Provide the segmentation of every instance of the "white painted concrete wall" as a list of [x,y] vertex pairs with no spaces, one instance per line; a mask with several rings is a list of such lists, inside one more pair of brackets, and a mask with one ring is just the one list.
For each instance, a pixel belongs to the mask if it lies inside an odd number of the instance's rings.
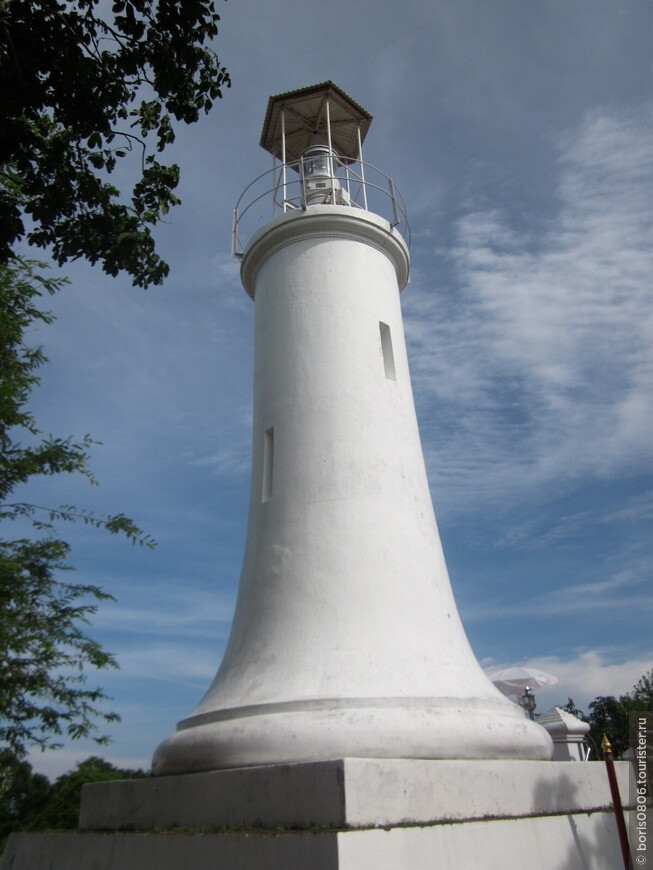
[[551,739],[486,679],[467,641],[454,603],[431,502],[413,401],[399,299],[409,269],[404,241],[379,216],[346,207],[319,206],[273,219],[250,241],[242,266],[244,286],[255,299],[255,377],[252,468],[249,526],[237,607],[228,648],[213,685],[177,734],[158,749],[153,765],[158,772],[356,756],[439,758],[550,758]]

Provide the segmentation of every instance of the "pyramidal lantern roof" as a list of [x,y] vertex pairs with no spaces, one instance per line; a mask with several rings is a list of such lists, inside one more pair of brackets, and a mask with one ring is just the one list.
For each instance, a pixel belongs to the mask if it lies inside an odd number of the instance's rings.
[[262,147],[276,158],[283,161],[283,140],[285,134],[285,163],[298,160],[307,148],[313,145],[329,144],[329,127],[332,147],[344,162],[352,162],[359,159],[359,143],[363,142],[372,120],[371,115],[331,81],[270,97],[268,104],[260,143]]

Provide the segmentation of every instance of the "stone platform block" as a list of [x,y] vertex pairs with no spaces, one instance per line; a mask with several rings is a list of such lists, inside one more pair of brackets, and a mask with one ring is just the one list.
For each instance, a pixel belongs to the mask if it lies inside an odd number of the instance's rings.
[[622,866],[613,815],[600,813],[437,824],[429,826],[325,832],[189,834],[179,833],[64,833],[12,835],[0,866],[5,870],[175,870],[480,870],[574,870],[616,870]]
[[[231,870],[504,870],[582,870],[613,870],[621,866],[621,854],[604,765],[599,763],[504,761],[443,761],[348,759],[325,762],[239,769],[144,780],[91,784],[84,787],[80,832],[12,835],[0,865],[0,870]],[[616,763],[621,795],[627,801],[629,764]]]
[[[433,822],[543,815],[609,809],[612,803],[604,765],[597,763],[514,761],[393,760],[348,758],[334,761],[244,768],[139,780],[88,784],[84,786],[80,818],[80,830],[147,830],[152,828],[244,826],[302,828],[328,826],[337,828],[429,824]],[[628,796],[628,764],[617,764],[622,794]]]

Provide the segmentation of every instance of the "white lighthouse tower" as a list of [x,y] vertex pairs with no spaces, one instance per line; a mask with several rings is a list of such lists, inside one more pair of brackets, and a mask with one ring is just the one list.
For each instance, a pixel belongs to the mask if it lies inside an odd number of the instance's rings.
[[[434,516],[414,408],[400,308],[400,294],[409,279],[409,252],[401,230],[406,214],[393,182],[363,162],[361,148],[372,117],[331,82],[270,98],[261,143],[275,157],[275,168],[248,188],[234,219],[234,252],[242,257],[241,278],[255,305],[254,403],[250,513],[240,587],[230,639],[220,669],[202,701],[155,752],[153,770],[158,774],[345,758],[446,759],[549,759],[553,750],[549,734],[494,688],[477,663],[457,613]],[[240,248],[246,222],[264,191],[280,210]]]
[[[219,672],[199,705],[154,752],[154,778],[87,784],[83,789],[78,832],[13,834],[0,861],[0,870],[126,870],[186,870],[190,868],[345,870],[508,870],[570,868],[612,870],[628,859],[615,824],[616,791],[600,765],[550,760],[553,747],[549,734],[489,683],[471,651],[456,611],[431,504],[410,384],[399,302],[408,274],[405,214],[393,183],[363,162],[360,151],[371,117],[331,82],[271,98],[261,141],[278,164],[248,188],[234,219],[234,251],[242,256],[242,282],[255,304],[255,375],[251,499],[247,541],[232,632]],[[280,210],[241,247],[247,224],[271,198]],[[615,763],[622,796],[628,795],[630,763]]]

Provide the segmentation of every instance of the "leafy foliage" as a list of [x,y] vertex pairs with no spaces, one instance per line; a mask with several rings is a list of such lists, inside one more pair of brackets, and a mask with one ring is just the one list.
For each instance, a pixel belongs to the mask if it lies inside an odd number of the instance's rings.
[[43,775],[33,773],[31,765],[14,755],[7,749],[0,752],[0,852],[9,833],[16,831],[28,831],[74,829],[78,826],[81,791],[84,784],[93,782],[143,778],[149,775],[142,770],[119,768],[100,758],[92,756],[77,765],[75,770],[62,775],[53,784]]
[[599,748],[604,735],[610,740],[614,758],[620,758],[629,748],[629,717],[632,712],[638,711],[653,712],[653,669],[639,679],[631,691],[617,698],[613,696],[599,696],[589,703],[588,708],[588,716],[574,706],[572,699],[562,708],[590,724],[589,740],[594,750],[592,758],[597,761],[600,757]]
[[34,323],[51,323],[52,317],[37,304],[44,292],[53,293],[61,283],[38,274],[36,263],[16,259],[11,267],[0,265],[0,520],[31,528],[32,534],[13,539],[0,538],[0,740],[21,757],[29,744],[54,745],[62,733],[73,739],[95,734],[95,718],[116,721],[116,714],[101,712],[98,705],[106,697],[101,690],[86,687],[85,666],[98,669],[116,667],[113,657],[81,630],[101,600],[110,598],[96,586],[64,582],[59,576],[70,569],[66,563],[70,546],[55,534],[54,521],[83,521],[151,547],[154,543],[125,515],[97,516],[70,506],[44,508],[28,503],[7,501],[15,488],[37,476],[79,472],[94,482],[88,467],[88,440],[42,438],[31,413],[24,407],[31,389],[39,383],[36,369],[46,361],[41,348],[27,346],[23,336]]
[[[139,287],[162,282],[169,269],[155,252],[151,229],[177,202],[178,166],[161,164],[155,157],[174,141],[174,120],[193,124],[231,82],[209,44],[217,34],[218,17],[212,0],[19,0],[0,0],[0,118],[0,361],[0,520],[30,530],[16,539],[0,538],[0,738],[21,758],[29,744],[55,745],[58,736],[80,737],[95,733],[97,716],[112,722],[116,714],[103,714],[97,705],[106,697],[100,689],[88,689],[84,669],[115,667],[115,660],[82,630],[99,601],[109,597],[96,586],[64,582],[69,546],[56,535],[54,523],[81,521],[152,547],[153,543],[126,515],[99,516],[69,505],[52,508],[12,499],[15,489],[38,476],[77,472],[95,482],[88,465],[89,435],[79,440],[43,437],[25,403],[39,380],[36,371],[46,360],[40,347],[29,347],[23,339],[30,326],[51,323],[52,316],[41,309],[38,298],[61,288],[64,279],[44,277],[35,263],[16,257],[16,246],[25,241],[50,250],[58,265],[81,256],[113,276],[125,270]],[[124,199],[110,179],[122,158],[136,149],[141,161],[130,195]],[[156,138],[156,150],[146,148],[149,135]]]
[[647,674],[643,675],[633,688],[631,696],[637,705],[636,709],[643,710],[653,710],[653,668]]
[[0,751],[0,853],[9,835],[12,831],[26,830],[25,826],[33,816],[43,811],[47,805],[51,792],[51,784],[43,774],[34,774],[29,763],[19,758],[6,748]]
[[93,782],[145,778],[150,775],[142,770],[119,768],[97,756],[92,756],[77,764],[76,769],[57,778],[51,789],[47,804],[31,814],[29,821],[30,830],[59,829],[74,829],[78,826],[81,794],[83,785]]
[[84,665],[99,669],[116,666],[114,659],[79,628],[97,608],[87,602],[89,598],[99,600],[110,597],[94,586],[64,583],[56,578],[56,572],[68,569],[64,561],[69,548],[62,540],[48,539],[35,541],[23,540],[0,543],[0,641],[2,652],[0,679],[0,739],[22,755],[29,743],[45,746],[64,731],[73,739],[88,736],[95,728],[91,719],[100,716],[107,721],[117,721],[117,714],[100,712],[95,705],[105,697],[102,690],[85,688]]
[[[8,262],[17,242],[24,238],[40,247],[49,248],[58,264],[81,257],[101,265],[110,276],[126,270],[138,286],[161,283],[169,269],[155,252],[151,229],[179,200],[174,193],[180,175],[178,166],[161,164],[146,146],[147,136],[154,135],[159,154],[175,139],[173,122],[195,123],[231,83],[228,74],[208,44],[217,35],[219,17],[211,0],[117,0],[111,4],[93,0],[0,0],[0,117],[4,118],[0,139],[0,262]],[[121,157],[140,151],[140,172],[129,199],[123,202],[119,190],[109,180]]]
[[[100,264],[110,276],[126,271],[138,287],[161,283],[169,269],[155,251],[151,229],[179,201],[174,192],[179,178],[178,166],[161,164],[157,156],[175,140],[174,123],[193,123],[209,110],[231,80],[211,47],[220,19],[211,0],[0,0],[0,274],[0,521],[17,529],[17,536],[0,538],[0,739],[21,759],[29,744],[56,746],[59,736],[78,737],[95,734],[94,719],[115,720],[115,714],[100,713],[103,691],[86,687],[85,667],[113,668],[116,661],[82,630],[100,601],[109,597],[96,586],[64,582],[69,546],[56,534],[55,523],[81,521],[150,547],[154,543],[124,514],[98,516],[70,505],[47,508],[14,497],[15,490],[38,476],[78,472],[95,484],[88,465],[89,435],[79,440],[43,436],[26,404],[38,380],[37,370],[46,360],[40,347],[30,347],[24,339],[30,327],[52,323],[52,317],[40,307],[40,297],[57,291],[66,281],[44,275],[37,264],[16,255],[25,242],[47,249],[59,265],[79,257]],[[134,176],[124,197],[113,182],[121,165]],[[138,160],[120,163],[131,152]]]

